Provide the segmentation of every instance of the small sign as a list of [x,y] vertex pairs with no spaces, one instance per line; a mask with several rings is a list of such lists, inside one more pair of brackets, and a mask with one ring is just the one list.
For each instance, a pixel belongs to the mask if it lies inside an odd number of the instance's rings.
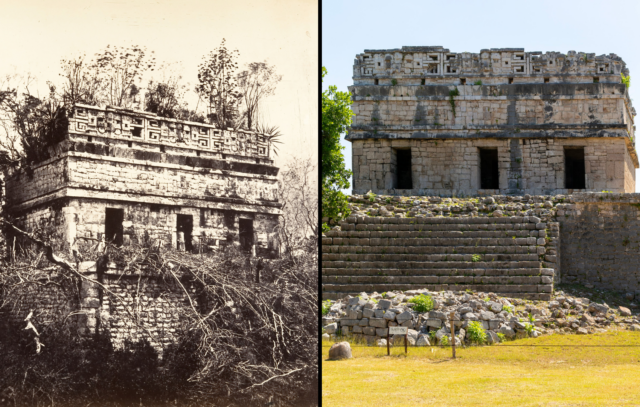
[[389,327],[389,334],[392,335],[404,335],[408,333],[408,327],[404,327],[397,326],[393,327]]

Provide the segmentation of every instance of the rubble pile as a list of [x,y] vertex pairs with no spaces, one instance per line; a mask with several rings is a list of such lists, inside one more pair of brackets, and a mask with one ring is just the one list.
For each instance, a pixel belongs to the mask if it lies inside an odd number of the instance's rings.
[[[349,336],[356,342],[361,341],[371,345],[386,346],[387,331],[390,326],[401,326],[409,328],[407,338],[409,345],[418,346],[446,345],[452,343],[450,316],[454,314],[454,334],[456,345],[469,342],[467,331],[472,321],[479,321],[487,335],[484,343],[491,344],[507,340],[553,334],[586,334],[601,333],[614,326],[640,331],[638,315],[631,312],[629,308],[621,306],[613,308],[605,303],[598,303],[584,297],[576,297],[560,291],[554,293],[550,301],[532,301],[515,298],[500,297],[494,293],[468,292],[431,292],[427,290],[411,290],[403,292],[397,291],[382,293],[362,293],[356,297],[348,296],[336,301],[324,302],[329,309],[322,319],[322,338],[328,340]],[[430,296],[433,309],[423,312],[416,311],[417,304],[410,301],[419,296]],[[390,338],[391,344],[404,344],[405,335],[396,335]]]

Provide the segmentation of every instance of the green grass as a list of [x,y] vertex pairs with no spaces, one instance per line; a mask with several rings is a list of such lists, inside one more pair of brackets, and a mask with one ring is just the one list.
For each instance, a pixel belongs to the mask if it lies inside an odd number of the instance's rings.
[[[330,343],[324,343],[322,353],[322,406],[366,406],[382,404],[387,406],[426,405],[449,406],[474,406],[481,405],[504,406],[620,406],[640,405],[640,336],[639,332],[618,331],[586,336],[568,335],[554,335],[536,339],[509,341],[505,345],[538,345],[533,347],[495,345],[481,347],[457,348],[457,359],[452,361],[450,348],[409,348],[408,356],[404,356],[404,348],[400,346],[392,348],[390,357],[386,357],[386,348],[356,346],[352,348],[353,359],[341,361],[327,361]],[[635,345],[639,347],[604,347],[604,345]],[[590,345],[583,347],[570,347],[569,345]]]

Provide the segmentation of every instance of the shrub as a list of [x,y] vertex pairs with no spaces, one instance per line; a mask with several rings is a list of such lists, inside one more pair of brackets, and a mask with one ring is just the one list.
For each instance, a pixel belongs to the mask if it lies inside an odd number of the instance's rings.
[[322,302],[322,314],[323,316],[327,315],[329,311],[332,304],[332,302],[331,300],[327,300]]
[[448,336],[444,335],[446,336],[442,336],[440,340],[440,344],[443,346],[448,346],[449,344],[449,340]]
[[525,329],[528,335],[530,336],[533,332],[535,328],[534,329],[534,325],[527,323],[525,325]]
[[419,312],[427,312],[432,310],[434,306],[433,300],[430,296],[423,294],[415,297],[407,301],[416,305],[412,309]]
[[497,335],[500,340],[500,342],[502,342],[506,341],[506,337],[505,334],[501,333],[497,333]]
[[468,325],[466,334],[470,342],[480,345],[486,343],[487,335],[483,327],[481,322],[477,321],[471,321]]
[[512,312],[512,308],[510,306],[504,305],[503,304],[502,311],[506,311],[506,312],[510,313]]

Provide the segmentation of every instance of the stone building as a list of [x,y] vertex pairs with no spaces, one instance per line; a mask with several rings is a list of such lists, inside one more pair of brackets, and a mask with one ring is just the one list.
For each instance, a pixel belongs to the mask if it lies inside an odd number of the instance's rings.
[[[108,241],[120,246],[135,243],[161,242],[164,246],[195,253],[216,250],[225,245],[235,245],[258,256],[278,256],[277,229],[282,206],[277,197],[277,168],[271,158],[272,146],[268,136],[249,131],[222,129],[207,124],[169,119],[146,112],[108,107],[104,108],[77,104],[68,114],[68,130],[63,141],[50,148],[50,158],[33,166],[4,174],[8,214],[24,229],[45,235],[56,251],[73,260],[72,251],[88,242]],[[172,341],[181,324],[178,307],[207,307],[198,300],[198,284],[187,279],[179,283],[145,272],[124,272],[113,262],[102,268],[92,261],[78,263],[81,274],[91,280],[82,280],[81,289],[62,284],[42,284],[26,286],[14,292],[15,304],[6,320],[22,321],[31,310],[42,323],[76,314],[80,334],[91,334],[103,327],[117,346],[127,339],[147,338],[159,350]],[[43,279],[48,280],[52,277],[43,272]]]
[[61,244],[71,248],[82,237],[112,241],[119,245],[148,238],[161,241],[177,249],[194,251],[214,249],[222,245],[235,243],[262,255],[276,250],[275,231],[281,206],[277,201],[277,169],[270,157],[272,148],[266,135],[247,131],[234,131],[205,124],[164,118],[148,112],[77,105],[69,115],[69,127],[66,139],[51,149],[51,158],[30,168],[6,174],[6,193],[8,210],[27,228],[33,230],[44,223],[55,225],[54,232]]
[[457,196],[504,194],[565,194],[577,192],[635,192],[635,171],[639,166],[635,146],[634,110],[624,80],[629,74],[624,62],[614,54],[597,56],[581,52],[526,52],[521,48],[484,49],[477,53],[456,53],[439,46],[420,46],[381,50],[367,50],[356,56],[353,69],[354,84],[350,87],[355,117],[346,139],[353,144],[353,192],[359,194],[371,191],[377,194]]

